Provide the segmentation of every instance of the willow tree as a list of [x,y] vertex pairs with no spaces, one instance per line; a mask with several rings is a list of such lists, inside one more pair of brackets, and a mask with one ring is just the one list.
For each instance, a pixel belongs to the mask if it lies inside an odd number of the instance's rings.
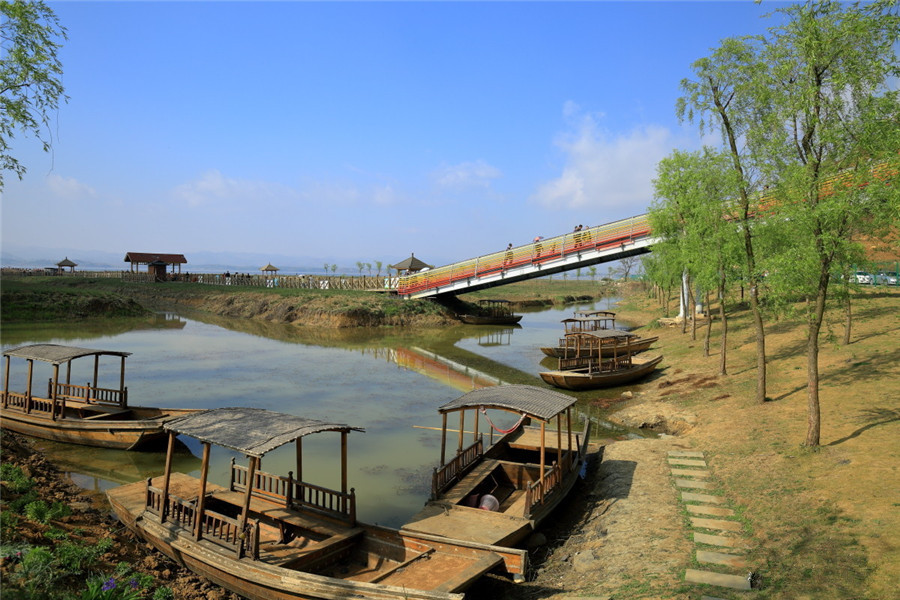
[[900,74],[896,45],[900,39],[900,18],[896,1],[848,5],[832,1],[795,5],[777,10],[784,24],[770,29],[764,39],[759,58],[770,67],[759,73],[757,96],[767,107],[753,127],[754,151],[765,158],[770,180],[775,182],[774,200],[765,218],[783,228],[790,242],[786,251],[775,254],[770,282],[775,299],[806,298],[808,427],[805,445],[816,446],[820,444],[819,343],[833,271],[861,252],[855,234],[896,226],[900,196],[898,151],[900,147],[900,97],[891,86]]
[[[719,316],[722,329],[719,373],[727,375],[727,318],[725,307],[727,284],[733,275],[732,271],[739,258],[738,222],[733,218],[737,183],[728,155],[710,148],[696,152],[676,151],[659,163],[654,183],[655,199],[650,211],[651,228],[664,238],[662,259],[674,261],[668,271],[682,268],[688,272],[692,281],[703,290],[715,290],[719,303]],[[707,350],[712,318],[707,331]]]
[[725,40],[711,55],[692,64],[693,78],[682,80],[681,87],[685,94],[677,100],[676,110],[680,119],[698,123],[702,132],[718,132],[728,156],[736,185],[736,202],[733,217],[739,225],[738,230],[742,244],[742,278],[749,283],[749,297],[756,339],[757,371],[756,402],[762,403],[766,401],[767,380],[765,330],[760,297],[760,285],[764,270],[758,264],[754,231],[759,227],[755,221],[761,189],[761,158],[751,144],[755,139],[752,132],[765,108],[759,89],[758,74],[767,67],[761,60],[759,40],[752,38],[732,38]]
[[16,131],[33,136],[42,143],[45,152],[51,149],[51,118],[61,102],[67,100],[62,82],[62,66],[57,53],[66,37],[66,29],[62,27],[53,11],[42,1],[0,0],[0,192],[4,188],[3,171],[11,171],[21,179],[27,169],[10,153],[10,145]]

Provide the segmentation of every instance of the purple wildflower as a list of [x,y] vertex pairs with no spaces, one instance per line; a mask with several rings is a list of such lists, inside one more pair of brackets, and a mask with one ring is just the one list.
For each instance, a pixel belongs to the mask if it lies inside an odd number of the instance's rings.
[[137,582],[136,578],[132,578],[129,583],[132,589],[136,589],[139,587],[138,580]]
[[114,578],[111,577],[108,581],[105,582],[101,589],[103,591],[108,591],[113,589],[117,586],[116,585]]

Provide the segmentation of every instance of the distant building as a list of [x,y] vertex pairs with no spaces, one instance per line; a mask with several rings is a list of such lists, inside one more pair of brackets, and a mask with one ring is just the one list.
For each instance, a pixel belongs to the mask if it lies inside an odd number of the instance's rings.
[[411,256],[397,264],[393,265],[389,265],[389,267],[398,271],[398,274],[409,274],[434,268],[434,267],[418,259],[412,253]]
[[69,268],[70,272],[74,272],[75,268],[77,264],[66,257],[65,259],[57,263],[56,264],[58,273],[62,273],[66,268]]
[[130,262],[130,272],[138,272],[141,265],[147,265],[148,273],[154,274],[158,280],[164,280],[168,269],[171,265],[171,272],[176,272],[177,265],[177,273],[181,274],[181,265],[187,263],[185,256],[181,254],[170,254],[148,253],[128,252],[125,256],[124,262]]

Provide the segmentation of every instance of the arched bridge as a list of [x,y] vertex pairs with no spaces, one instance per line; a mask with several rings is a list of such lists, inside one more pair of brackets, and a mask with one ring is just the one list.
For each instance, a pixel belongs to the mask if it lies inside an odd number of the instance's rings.
[[562,235],[429,270],[400,277],[397,286],[397,293],[406,298],[419,298],[464,293],[558,273],[650,252],[650,246],[659,241],[651,234],[648,217],[644,214],[615,222]]

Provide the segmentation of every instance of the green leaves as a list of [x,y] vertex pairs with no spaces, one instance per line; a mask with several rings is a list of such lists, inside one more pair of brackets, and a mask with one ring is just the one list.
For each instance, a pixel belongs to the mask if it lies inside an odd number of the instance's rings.
[[0,111],[0,192],[3,188],[3,171],[11,171],[21,178],[27,169],[9,153],[11,141],[17,130],[41,140],[44,151],[50,151],[52,136],[49,126],[52,113],[58,109],[60,100],[67,101],[61,80],[62,68],[57,53],[66,37],[66,29],[60,25],[53,11],[42,1],[0,0]]

